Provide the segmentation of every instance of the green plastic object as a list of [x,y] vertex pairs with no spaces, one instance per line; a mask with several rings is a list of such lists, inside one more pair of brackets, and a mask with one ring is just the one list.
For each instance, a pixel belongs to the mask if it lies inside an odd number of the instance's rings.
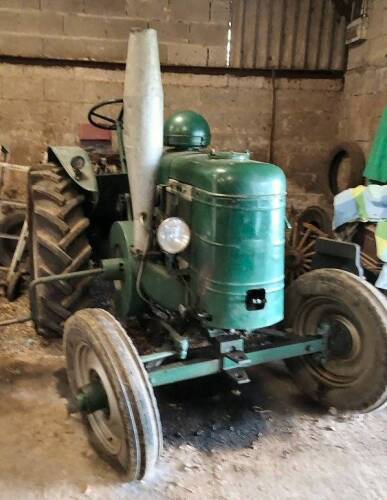
[[170,116],[166,121],[164,125],[164,145],[180,149],[205,148],[211,143],[211,134],[209,125],[203,116],[193,111],[186,110],[177,112]]
[[[159,171],[159,184],[168,185],[168,196],[175,195],[176,201],[169,202],[174,212],[167,214],[183,218],[191,230],[191,244],[182,256],[189,264],[190,307],[203,317],[207,328],[252,330],[275,324],[283,319],[286,179],[281,169],[274,165],[252,161],[247,153],[209,154],[189,151],[166,153],[162,158]],[[249,304],[249,297],[257,302]]]
[[371,181],[375,181],[383,184],[387,183],[387,106],[382,115],[379,125],[366,166],[364,173],[364,176]]

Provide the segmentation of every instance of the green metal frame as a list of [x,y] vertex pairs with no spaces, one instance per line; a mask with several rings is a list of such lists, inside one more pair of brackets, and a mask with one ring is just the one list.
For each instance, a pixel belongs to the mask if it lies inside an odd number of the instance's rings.
[[[149,371],[150,382],[154,387],[206,376],[237,369],[242,367],[227,356],[221,356],[212,359],[181,361],[164,365]],[[316,335],[313,339],[309,337],[285,342],[278,346],[269,347],[245,353],[247,360],[243,365],[243,368],[249,368],[264,363],[323,352],[326,348],[326,342],[324,337]],[[147,361],[146,357],[142,357],[143,362]],[[163,353],[158,353],[161,358]]]
[[[165,360],[172,357],[180,358],[180,361],[165,364],[156,368],[150,368],[148,372],[151,384],[155,387],[210,375],[222,372],[232,372],[239,369],[249,368],[264,363],[296,357],[321,353],[326,350],[326,335],[316,335],[302,338],[290,338],[274,341],[271,346],[245,352],[243,348],[244,343],[242,339],[230,340],[226,337],[223,341],[219,342],[219,355],[206,359],[184,359],[188,354],[192,357],[196,351],[189,351],[188,339],[180,338],[175,343],[176,350],[156,352],[140,357],[145,366],[149,363]],[[59,280],[64,281],[92,275],[101,275],[107,279],[117,279],[123,271],[123,260],[118,258],[103,261],[103,268],[92,269],[70,273],[41,277],[32,281],[29,288],[31,307],[31,316],[33,320],[37,318],[38,312],[37,307],[36,290],[37,286]],[[243,354],[244,359],[238,362],[230,356],[234,351]],[[180,346],[182,339],[187,342]]]
[[[232,372],[240,368],[239,364],[226,356],[221,356],[217,358],[202,360],[182,361],[148,370],[150,382],[155,387],[211,375],[222,372]],[[243,364],[244,367],[250,367],[272,361],[285,359],[293,357],[315,354],[325,350],[326,346],[325,338],[317,335],[315,339],[305,338],[292,341],[286,341],[283,345],[261,349],[245,353],[246,357]],[[81,389],[77,397],[74,410],[89,413],[106,408],[108,404],[105,392],[101,384],[95,381]],[[164,351],[140,356],[144,364],[162,361],[170,357],[178,355],[176,351]]]

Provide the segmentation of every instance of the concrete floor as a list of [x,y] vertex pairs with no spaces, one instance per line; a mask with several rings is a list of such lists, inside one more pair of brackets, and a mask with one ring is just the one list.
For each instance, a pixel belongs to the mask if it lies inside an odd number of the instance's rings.
[[[289,378],[284,368],[279,364],[262,367],[252,372],[253,382],[239,391],[222,377],[218,377],[164,388],[157,391],[165,440],[165,448],[158,471],[148,483],[126,484],[106,465],[100,460],[89,446],[78,418],[67,414],[65,397],[67,386],[60,344],[44,345],[29,324],[5,328],[0,331],[0,499],[127,499],[135,496],[140,499],[172,499],[203,498],[235,500],[240,499],[378,499],[385,498],[387,485],[387,412],[361,416],[344,416],[326,415],[302,396]],[[16,314],[26,314],[26,302],[24,298],[11,305],[0,298],[0,318],[4,319]]]

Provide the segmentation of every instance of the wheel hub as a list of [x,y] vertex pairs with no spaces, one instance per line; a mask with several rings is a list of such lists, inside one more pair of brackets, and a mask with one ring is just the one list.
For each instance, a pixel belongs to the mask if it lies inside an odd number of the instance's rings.
[[342,323],[336,320],[331,323],[330,327],[330,331],[328,339],[328,349],[331,355],[334,357],[344,358],[349,356],[353,348],[353,338],[348,328]]
[[81,388],[77,396],[78,410],[85,413],[89,414],[99,410],[108,410],[108,398],[106,393],[102,384],[98,379],[85,386]]
[[83,407],[90,425],[94,433],[104,446],[106,450],[115,455],[120,455],[125,447],[123,424],[119,409],[119,404],[108,376],[103,366],[91,346],[85,343],[80,343],[75,352],[75,375],[78,388],[78,405]]
[[345,317],[340,315],[335,315],[320,323],[318,330],[320,333],[327,335],[327,348],[330,359],[339,359],[348,360],[353,359],[360,353],[361,343],[358,331],[351,321]]

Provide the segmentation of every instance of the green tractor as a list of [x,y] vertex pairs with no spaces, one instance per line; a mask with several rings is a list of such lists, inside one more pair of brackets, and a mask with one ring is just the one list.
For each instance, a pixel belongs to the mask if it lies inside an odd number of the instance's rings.
[[[30,177],[30,235],[32,262],[31,306],[37,330],[44,336],[61,335],[64,324],[64,343],[70,387],[93,445],[108,461],[124,472],[129,480],[141,479],[154,468],[162,448],[162,434],[154,387],[224,372],[237,384],[249,383],[248,368],[264,363],[283,359],[302,390],[322,405],[344,411],[369,411],[382,407],[387,399],[387,345],[386,298],[361,278],[341,269],[315,269],[294,281],[284,294],[284,260],[286,213],[286,178],[279,166],[250,160],[250,154],[209,150],[211,135],[206,119],[191,111],[176,113],[163,124],[163,100],[156,32],[147,29],[130,35],[123,107],[116,119],[101,113],[99,104],[90,111],[89,118],[99,126],[117,130],[118,154],[100,163],[80,148],[49,148],[49,167],[33,171]],[[88,285],[97,274],[114,284],[115,317],[103,309],[85,307]],[[137,333],[130,339],[124,327],[134,317],[150,347],[140,355],[136,349]]]

